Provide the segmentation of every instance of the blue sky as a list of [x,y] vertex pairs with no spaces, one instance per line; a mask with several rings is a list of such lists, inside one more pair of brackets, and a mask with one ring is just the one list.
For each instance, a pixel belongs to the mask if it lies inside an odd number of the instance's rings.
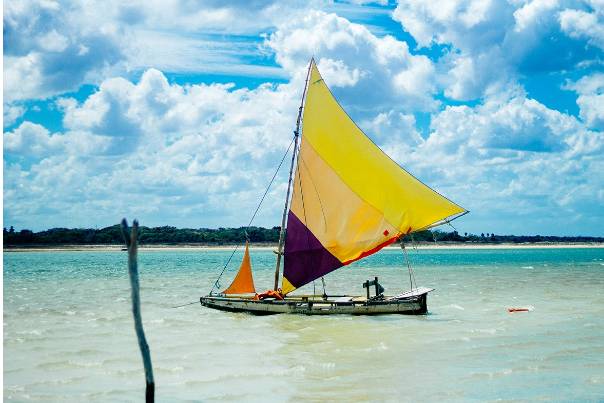
[[[511,234],[604,235],[604,7],[601,1],[512,0],[506,1],[464,0],[379,2],[280,2],[260,0],[247,2],[187,1],[77,2],[12,0],[4,2],[4,225],[38,230],[56,227],[102,227],[118,223],[121,217],[138,218],[144,226],[171,225],[190,228],[246,225],[290,140],[307,63],[314,56],[325,79],[341,103],[367,134],[399,163],[429,185],[472,212],[453,223],[459,232]],[[286,171],[282,170],[254,224],[265,226],[278,226],[286,185]]]

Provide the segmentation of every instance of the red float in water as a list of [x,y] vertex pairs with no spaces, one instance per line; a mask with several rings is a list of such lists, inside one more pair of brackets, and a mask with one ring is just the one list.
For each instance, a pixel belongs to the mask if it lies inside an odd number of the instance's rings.
[[508,308],[508,312],[512,313],[515,312],[527,312],[531,310],[528,308],[519,307],[517,308]]

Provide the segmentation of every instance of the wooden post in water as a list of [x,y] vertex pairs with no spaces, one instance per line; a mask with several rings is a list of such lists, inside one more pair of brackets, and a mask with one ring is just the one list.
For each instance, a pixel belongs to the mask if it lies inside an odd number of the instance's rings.
[[134,220],[130,235],[128,232],[128,225],[125,217],[121,223],[121,229],[128,251],[128,263],[129,275],[131,286],[132,311],[134,319],[134,324],[139,346],[142,356],[144,366],[146,383],[146,403],[154,402],[154,395],[155,387],[149,347],[145,337],[140,310],[140,300],[137,255],[138,220]]

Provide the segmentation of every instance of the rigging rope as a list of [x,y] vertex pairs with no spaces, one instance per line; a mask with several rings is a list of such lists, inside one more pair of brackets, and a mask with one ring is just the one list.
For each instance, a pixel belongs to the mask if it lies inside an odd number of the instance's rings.
[[197,304],[201,302],[198,300],[195,301],[193,301],[189,303],[175,306],[170,307],[173,308],[178,308],[191,305],[193,304]]
[[[414,255],[416,259],[419,255],[418,246],[413,236],[411,233],[412,245],[414,252],[415,253],[411,255]],[[412,271],[413,279],[415,283],[415,284],[417,288],[417,284],[415,276],[414,271]]]
[[457,234],[458,232],[457,230],[456,227],[453,226],[449,220],[447,223],[452,229],[453,227],[453,229]]
[[405,246],[403,241],[401,240],[400,244],[403,251],[403,252],[408,269],[411,291],[413,290],[413,285],[415,281],[415,286],[417,289],[417,282],[416,284],[414,273],[411,266]]
[[[291,141],[278,166],[267,187],[260,201],[249,222],[245,230],[246,238],[248,237],[247,233],[260,208],[274,181],[282,165],[288,154],[295,139],[295,135]],[[215,282],[210,292],[210,296],[215,288],[219,288],[219,281],[229,264],[240,245],[236,245]]]

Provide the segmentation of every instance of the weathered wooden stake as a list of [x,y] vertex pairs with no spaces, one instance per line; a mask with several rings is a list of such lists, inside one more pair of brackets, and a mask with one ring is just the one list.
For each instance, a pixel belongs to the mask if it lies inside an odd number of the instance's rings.
[[122,232],[128,251],[128,263],[129,275],[131,286],[132,311],[134,319],[134,324],[139,346],[142,356],[145,371],[146,385],[146,403],[154,402],[154,393],[155,389],[153,373],[149,347],[145,337],[140,310],[140,300],[137,255],[138,220],[134,220],[130,235],[128,232],[128,225],[125,217],[121,223]]

